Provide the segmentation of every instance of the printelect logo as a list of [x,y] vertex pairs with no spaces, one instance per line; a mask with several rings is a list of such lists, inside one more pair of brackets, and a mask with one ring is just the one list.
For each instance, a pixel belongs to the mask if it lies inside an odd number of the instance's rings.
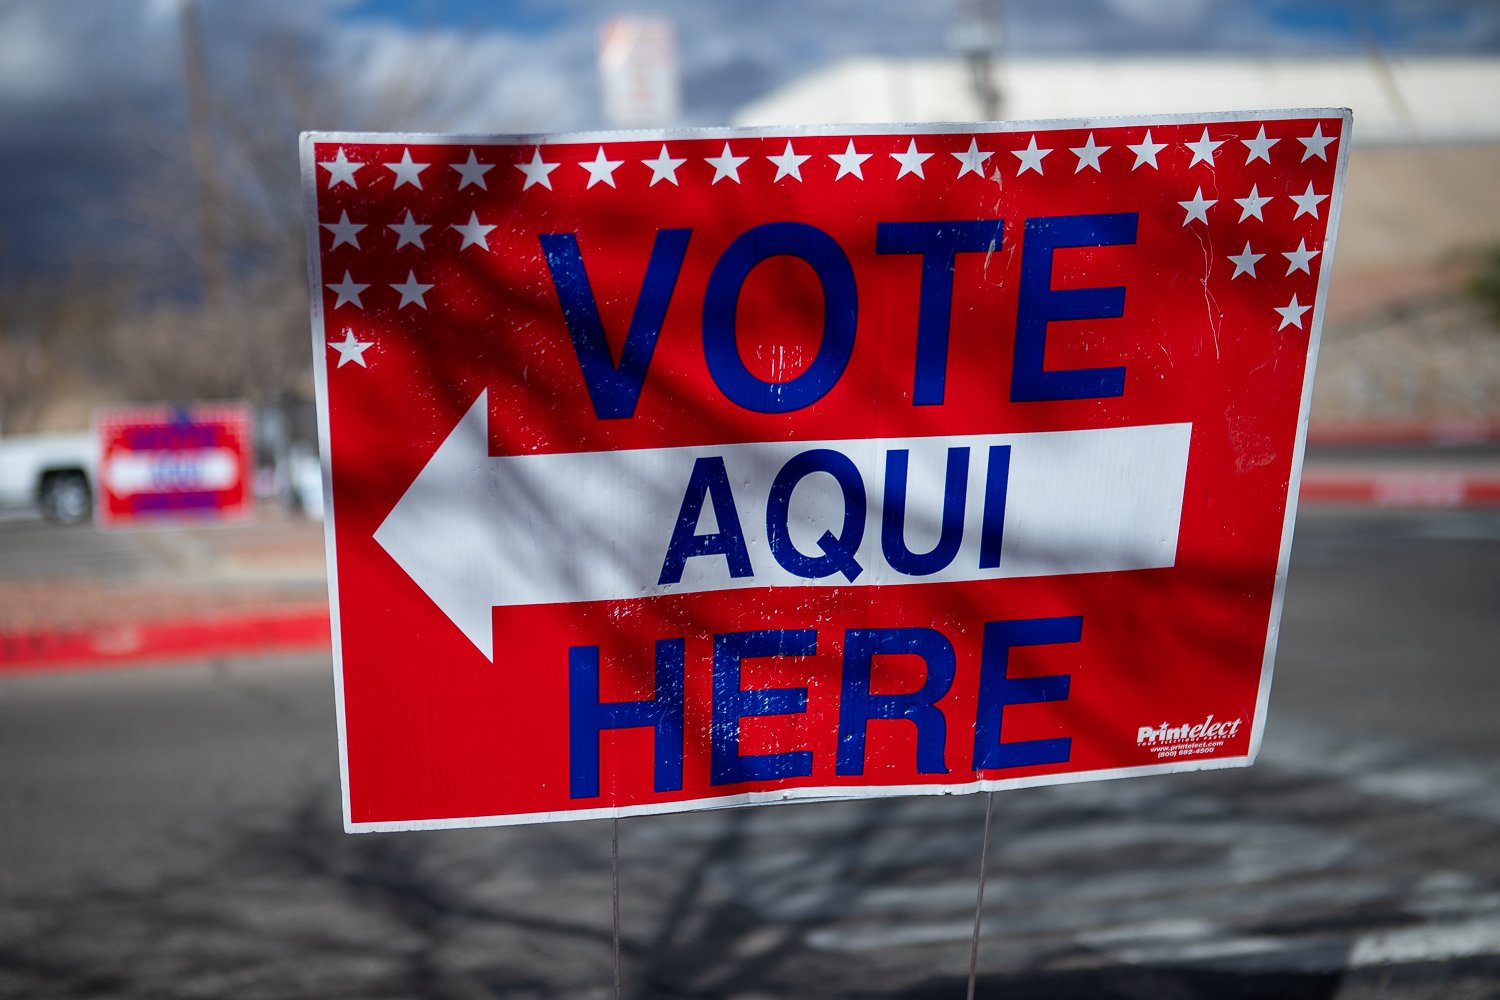
[[1152,746],[1190,741],[1214,739],[1221,740],[1232,738],[1237,732],[1243,721],[1240,717],[1232,721],[1216,722],[1212,713],[1199,723],[1185,723],[1174,726],[1164,722],[1155,727],[1145,726],[1137,728],[1137,746]]

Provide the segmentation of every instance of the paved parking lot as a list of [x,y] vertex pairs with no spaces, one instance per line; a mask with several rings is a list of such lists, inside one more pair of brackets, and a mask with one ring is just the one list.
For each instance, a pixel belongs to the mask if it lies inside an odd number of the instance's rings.
[[[1500,640],[1500,515],[1473,511],[1415,514],[1307,512],[1299,526],[1266,750],[1255,768],[1011,792],[996,796],[978,994],[1005,998],[1494,997],[1500,989],[1500,751],[1494,654]],[[352,837],[340,831],[331,681],[323,656],[0,677],[0,997],[606,997],[612,994],[609,823]],[[633,997],[962,997],[965,985],[984,796],[766,808],[625,821],[621,827],[624,994]]]

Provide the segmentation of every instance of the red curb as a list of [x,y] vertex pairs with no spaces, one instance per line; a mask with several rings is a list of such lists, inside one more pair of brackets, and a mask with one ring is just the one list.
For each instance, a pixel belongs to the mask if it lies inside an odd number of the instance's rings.
[[1477,508],[1500,507],[1500,476],[1430,473],[1351,475],[1304,473],[1300,491],[1301,502],[1305,504],[1352,505],[1391,508]]
[[36,630],[0,634],[0,672],[85,667],[219,655],[235,655],[327,649],[332,641],[327,607],[312,609],[304,607],[206,618],[145,622],[120,622],[80,629]]
[[1482,444],[1500,441],[1500,422],[1476,419],[1440,421],[1398,421],[1351,423],[1323,423],[1310,426],[1307,441],[1310,446],[1379,445],[1463,445]]

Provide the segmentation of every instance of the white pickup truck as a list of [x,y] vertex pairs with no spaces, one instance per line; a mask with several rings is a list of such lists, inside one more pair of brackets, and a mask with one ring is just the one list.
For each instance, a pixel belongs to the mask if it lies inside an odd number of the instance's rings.
[[0,437],[0,508],[35,507],[45,518],[56,523],[73,524],[88,520],[92,515],[95,474],[95,443],[93,434],[79,433]]

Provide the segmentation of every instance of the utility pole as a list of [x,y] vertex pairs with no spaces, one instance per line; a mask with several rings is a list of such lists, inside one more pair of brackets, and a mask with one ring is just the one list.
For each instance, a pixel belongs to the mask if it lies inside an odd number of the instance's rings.
[[200,263],[205,307],[215,319],[223,315],[227,277],[224,259],[222,229],[217,203],[217,173],[212,131],[212,112],[198,0],[179,0],[178,8],[189,119],[191,160],[195,176],[200,234]]
[[952,36],[953,47],[963,56],[968,65],[971,85],[980,108],[982,119],[991,121],[1000,119],[1002,108],[1002,93],[996,77],[995,66],[1002,36],[1003,0],[961,0],[959,19]]

